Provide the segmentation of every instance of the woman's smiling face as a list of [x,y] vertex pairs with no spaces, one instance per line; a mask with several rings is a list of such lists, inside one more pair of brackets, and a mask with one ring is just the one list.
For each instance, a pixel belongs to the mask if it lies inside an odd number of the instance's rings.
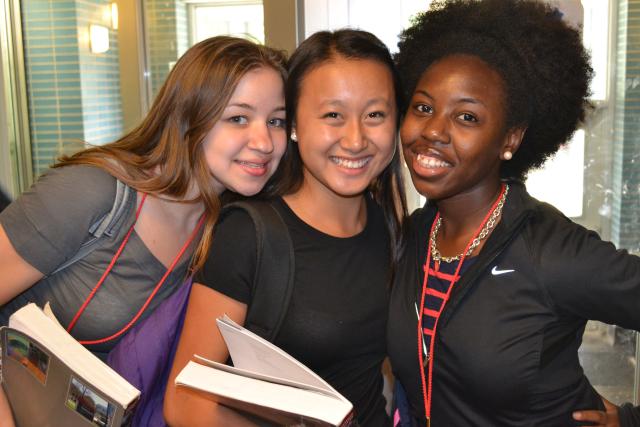
[[404,155],[417,191],[431,200],[440,200],[461,194],[479,191],[494,191],[500,178],[500,156],[507,148],[514,153],[518,145],[512,146],[516,140],[519,144],[520,130],[506,130],[505,89],[503,78],[492,68],[476,56],[456,54],[438,60],[425,70],[414,91],[400,132]]
[[284,84],[281,76],[276,70],[266,67],[260,67],[246,73],[240,80],[220,118],[205,137],[203,143],[203,149],[212,177],[212,184],[218,193],[228,189],[248,197],[259,192],[276,169],[286,147]]
[[296,131],[298,147],[304,167],[304,185],[313,187],[321,191],[329,191],[341,197],[349,197],[362,194],[373,180],[379,175],[390,162],[395,151],[396,137],[396,108],[394,87],[391,73],[387,66],[374,60],[360,59],[348,59],[338,55],[312,69],[302,80],[294,126]]

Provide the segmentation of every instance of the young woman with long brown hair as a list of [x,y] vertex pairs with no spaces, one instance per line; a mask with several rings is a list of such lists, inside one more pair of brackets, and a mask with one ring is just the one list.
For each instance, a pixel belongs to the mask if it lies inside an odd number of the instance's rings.
[[[149,112],[140,125],[117,141],[104,146],[92,147],[62,159],[0,215],[0,276],[3,280],[0,290],[0,323],[5,324],[12,313],[28,302],[49,303],[58,320],[80,341],[103,359],[133,323],[143,319],[178,287],[192,271],[204,262],[211,242],[213,228],[220,208],[219,196],[225,189],[249,196],[259,192],[275,170],[286,146],[284,91],[285,59],[280,52],[242,39],[216,36],[194,45],[175,64]],[[116,178],[134,192],[119,225],[87,256],[60,271],[55,271],[75,254],[90,237],[89,229],[112,208],[116,194]]]

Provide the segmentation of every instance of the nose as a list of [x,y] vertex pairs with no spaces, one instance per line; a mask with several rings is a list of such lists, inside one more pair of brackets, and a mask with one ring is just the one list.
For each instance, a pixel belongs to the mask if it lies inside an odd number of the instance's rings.
[[259,123],[261,124],[256,123],[252,128],[249,137],[249,142],[248,146],[252,149],[258,151],[262,153],[269,154],[274,151],[274,145],[271,133],[270,134],[269,129],[266,124]]
[[424,125],[421,131],[421,136],[428,141],[444,143],[449,143],[448,123],[446,117],[442,116],[443,115],[434,114],[424,122]]
[[348,151],[356,153],[366,149],[368,145],[367,139],[361,121],[351,120],[345,125],[345,132],[340,141],[340,146]]

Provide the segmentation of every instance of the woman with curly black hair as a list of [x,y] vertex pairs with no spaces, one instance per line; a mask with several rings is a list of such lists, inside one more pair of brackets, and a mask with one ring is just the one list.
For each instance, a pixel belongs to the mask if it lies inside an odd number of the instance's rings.
[[[640,326],[640,259],[616,248],[562,215],[558,210],[529,196],[523,184],[527,172],[543,163],[568,141],[589,110],[589,83],[593,73],[578,31],[563,22],[559,11],[538,0],[455,0],[437,3],[402,34],[397,61],[410,101],[401,130],[404,155],[416,189],[429,200],[426,206],[413,214],[408,222],[406,248],[392,292],[388,334],[388,348],[395,375],[406,391],[413,424],[441,426],[563,426],[580,424],[573,417],[609,425],[618,423],[617,407],[603,401],[585,377],[577,356],[586,322],[593,319],[638,330]],[[633,422],[621,411],[621,422]]]

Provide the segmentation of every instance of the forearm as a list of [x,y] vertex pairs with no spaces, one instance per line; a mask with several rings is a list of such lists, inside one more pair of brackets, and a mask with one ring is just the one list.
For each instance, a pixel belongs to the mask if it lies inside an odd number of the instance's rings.
[[202,393],[182,386],[168,385],[164,405],[164,412],[165,420],[170,427],[229,426],[248,427],[257,425],[234,410],[219,405],[213,400]]
[[0,427],[15,427],[13,416],[10,406],[3,388],[0,386]]
[[175,379],[195,353],[216,362],[224,362],[228,357],[228,352],[217,326],[215,319],[227,313],[234,321],[243,324],[247,306],[197,283],[195,283],[191,291],[189,302],[183,328],[166,389],[164,403],[164,415],[167,422],[170,426],[224,426],[228,425],[247,426],[254,425],[239,414],[229,409],[219,405],[205,394],[189,388],[175,385]]

